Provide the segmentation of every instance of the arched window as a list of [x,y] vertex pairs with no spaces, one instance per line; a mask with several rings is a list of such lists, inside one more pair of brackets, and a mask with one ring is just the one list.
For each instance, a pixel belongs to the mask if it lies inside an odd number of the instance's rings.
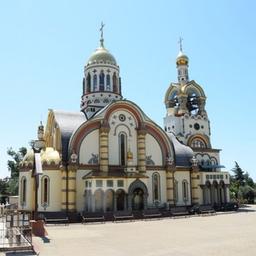
[[48,176],[43,176],[41,180],[41,204],[44,206],[48,206],[49,204],[49,200],[50,184],[50,180]]
[[89,72],[86,79],[86,91],[88,94],[91,90],[91,76]]
[[153,201],[155,201],[153,202],[160,201],[160,177],[159,173],[155,172],[154,174],[153,172],[152,179],[153,197]]
[[123,132],[119,134],[119,157],[120,155],[119,159],[120,163],[121,166],[125,166],[126,164],[126,160],[127,144],[127,135]]
[[117,89],[118,91],[117,84],[117,77],[115,72],[113,75],[113,91],[114,93],[118,93],[118,92]]
[[199,98],[197,94],[195,94],[197,93],[191,90],[188,95],[187,102],[187,107],[191,115],[196,115],[198,113],[199,107],[198,98]]
[[20,194],[21,192],[20,201],[21,205],[25,205],[26,203],[26,199],[27,185],[27,181],[26,177],[22,177],[21,180],[21,185]]
[[107,74],[106,79],[106,90],[109,91],[111,90],[111,87],[110,82],[111,84],[110,80],[110,76],[111,75]]
[[97,89],[97,76],[98,75],[94,74],[93,79],[93,91],[96,91]]
[[183,201],[186,202],[187,202],[189,198],[188,197],[188,184],[187,180],[183,180],[182,185],[182,189]]
[[192,148],[206,148],[205,142],[202,140],[198,138],[196,138],[192,140],[191,145]]
[[174,180],[174,199],[176,203],[177,203],[179,199],[178,192],[178,181],[176,180]]
[[104,79],[105,81],[105,76],[103,71],[102,70],[99,76],[99,89],[100,91],[104,91],[105,82]]

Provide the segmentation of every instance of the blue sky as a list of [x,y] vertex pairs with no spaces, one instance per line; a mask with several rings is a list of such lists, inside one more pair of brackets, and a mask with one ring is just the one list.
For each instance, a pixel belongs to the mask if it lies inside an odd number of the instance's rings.
[[6,151],[9,146],[17,149],[22,146],[29,146],[28,142],[36,137],[37,126],[42,119],[45,124],[48,108],[79,111],[82,88],[83,67],[90,55],[99,44],[99,27],[102,20],[105,24],[105,45],[116,58],[121,70],[123,96],[137,103],[149,117],[162,126],[165,114],[164,95],[170,83],[177,80],[175,61],[178,51],[178,38],[182,35],[184,52],[190,57],[189,75],[203,87],[207,96],[206,108],[211,122],[212,135],[211,139],[213,148],[222,148],[221,161],[228,171],[233,167],[235,161],[256,180],[256,171],[253,162],[256,143],[255,86],[256,32],[255,1],[180,1],[161,0],[155,1],[117,1],[56,1],[15,0],[17,1],[0,1],[0,29],[1,33],[0,48],[0,86],[1,90],[0,111],[1,116],[0,151],[0,177],[8,176]]

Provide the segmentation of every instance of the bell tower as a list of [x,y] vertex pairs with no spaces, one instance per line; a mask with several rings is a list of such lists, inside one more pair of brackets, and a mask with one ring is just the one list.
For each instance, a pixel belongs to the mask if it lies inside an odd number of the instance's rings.
[[93,116],[100,110],[113,101],[122,99],[121,86],[121,78],[119,75],[119,67],[113,55],[105,48],[104,43],[103,29],[105,25],[102,22],[100,30],[100,44],[98,48],[94,51],[84,67],[83,92],[81,99],[81,111],[85,113],[86,117],[89,119]]
[[[189,66],[189,59],[183,51],[182,42],[182,38],[179,41],[179,52],[176,61],[177,74],[178,82],[170,84],[165,96],[165,103],[167,111],[166,116],[164,119],[164,125],[166,132],[174,134],[180,141],[189,146],[200,144],[206,148],[211,148],[210,139],[210,123],[205,109],[206,97],[203,88],[193,80],[189,80],[188,68]],[[201,138],[195,141],[192,138],[197,138]]]

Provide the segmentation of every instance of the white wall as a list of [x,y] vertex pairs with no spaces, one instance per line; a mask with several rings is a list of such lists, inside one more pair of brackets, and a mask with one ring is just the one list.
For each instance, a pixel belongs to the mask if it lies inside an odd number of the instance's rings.
[[93,153],[94,154],[97,154],[99,157],[99,130],[97,129],[87,135],[83,140],[80,147],[79,156],[79,162],[82,164],[88,164],[88,162],[91,158]]
[[76,207],[78,212],[80,212],[84,210],[84,203],[85,205],[84,199],[85,183],[85,179],[83,179],[84,176],[90,172],[92,171],[90,170],[77,170],[76,173]]
[[[19,177],[19,197],[18,208],[24,210],[33,210],[33,205],[35,193],[33,189],[34,185],[34,180],[31,176],[32,170],[24,172],[20,172]],[[21,180],[24,176],[25,177],[27,181],[26,196],[26,202],[24,206],[22,207],[20,203],[21,197]]]
[[[175,203],[178,205],[189,205],[191,204],[191,200],[190,177],[190,172],[188,171],[176,171],[174,174],[175,181],[176,179],[178,183],[178,201]],[[182,183],[185,179],[188,183],[188,200],[186,203],[183,199],[183,194]]]
[[153,156],[150,158],[154,161],[155,165],[162,165],[163,163],[163,158],[161,149],[158,142],[152,135],[148,134],[146,134],[146,156]]
[[41,203],[42,196],[41,189],[41,181],[44,176],[48,176],[50,180],[50,184],[49,193],[50,191],[49,200],[49,205],[46,209],[46,211],[61,211],[61,186],[62,180],[61,171],[59,170],[44,170],[43,173],[43,175],[40,175],[39,183],[38,196],[38,211],[45,211]]
[[[109,164],[112,165],[118,165],[119,163],[119,144],[118,135],[122,132],[126,133],[127,137],[127,151],[130,146],[130,149],[133,154],[133,162],[136,166],[137,162],[137,131],[135,130],[137,126],[135,119],[132,114],[127,111],[121,110],[112,113],[109,119],[110,130],[109,135]],[[125,116],[125,121],[121,121],[120,122],[119,117],[121,114]]]
[[148,193],[148,207],[153,206],[153,196],[152,177],[153,173],[157,172],[160,176],[160,205],[162,205],[167,202],[166,195],[166,172],[164,171],[147,171],[146,174],[149,178],[147,180],[146,187],[147,185]]

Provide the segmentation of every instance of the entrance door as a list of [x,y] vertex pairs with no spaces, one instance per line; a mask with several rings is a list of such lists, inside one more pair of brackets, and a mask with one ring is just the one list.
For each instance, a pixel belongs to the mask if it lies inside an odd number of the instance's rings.
[[135,210],[143,210],[144,208],[144,204],[143,200],[144,194],[143,190],[139,188],[138,188],[133,191],[132,205],[132,209]]

